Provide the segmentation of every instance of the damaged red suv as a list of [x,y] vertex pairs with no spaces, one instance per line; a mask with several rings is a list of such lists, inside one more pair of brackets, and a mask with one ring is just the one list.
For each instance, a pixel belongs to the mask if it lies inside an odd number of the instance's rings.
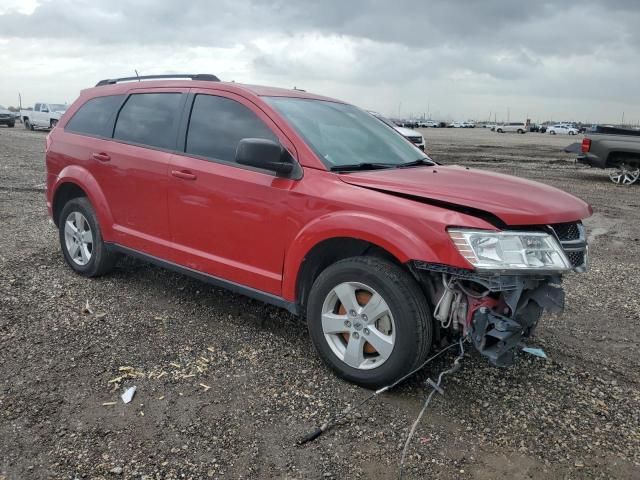
[[464,336],[494,365],[510,365],[522,340],[531,334],[544,310],[561,310],[565,298],[559,285],[563,274],[587,269],[587,243],[581,220],[591,215],[590,205],[555,188],[518,178],[460,167],[438,165],[390,127],[355,106],[306,92],[221,82],[213,75],[177,75],[104,80],[82,92],[47,138],[47,207],[57,227],[64,257],[71,269],[90,278],[108,272],[120,254],[128,254],[284,308],[305,319],[318,354],[341,377],[367,387],[386,386],[423,362],[432,348]]

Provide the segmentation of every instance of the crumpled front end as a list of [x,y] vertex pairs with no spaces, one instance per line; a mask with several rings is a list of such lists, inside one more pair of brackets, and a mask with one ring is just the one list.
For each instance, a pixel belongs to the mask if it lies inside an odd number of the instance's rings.
[[[412,266],[414,271],[419,277],[434,306],[435,341],[462,336],[469,338],[480,353],[493,365],[503,367],[512,365],[517,351],[534,331],[543,312],[557,313],[563,311],[565,295],[561,286],[562,273],[554,273],[519,271],[515,272],[484,272],[450,267],[446,265],[415,261]],[[546,227],[558,241],[574,272],[584,272],[587,267],[587,246],[584,228],[580,222],[551,225]]]

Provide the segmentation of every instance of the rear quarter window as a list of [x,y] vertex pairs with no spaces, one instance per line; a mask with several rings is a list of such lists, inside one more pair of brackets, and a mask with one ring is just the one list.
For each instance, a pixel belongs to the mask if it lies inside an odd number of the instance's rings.
[[92,98],[80,107],[66,125],[65,130],[75,133],[93,136],[111,137],[112,124],[113,118],[118,108],[124,99],[124,95],[115,95]]
[[121,109],[116,122],[113,138],[116,140],[166,149],[175,149],[177,133],[183,94],[179,93],[143,93],[131,95]]

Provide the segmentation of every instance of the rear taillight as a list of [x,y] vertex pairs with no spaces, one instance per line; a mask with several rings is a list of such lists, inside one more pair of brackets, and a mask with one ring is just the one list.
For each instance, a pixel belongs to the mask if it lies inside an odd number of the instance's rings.
[[590,151],[591,143],[591,139],[587,138],[582,139],[581,150],[584,153],[586,153]]

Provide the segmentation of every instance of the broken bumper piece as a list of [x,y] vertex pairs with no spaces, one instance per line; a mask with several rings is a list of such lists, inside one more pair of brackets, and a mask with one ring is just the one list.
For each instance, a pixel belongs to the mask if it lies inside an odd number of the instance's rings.
[[515,316],[511,318],[502,315],[486,307],[482,307],[475,311],[472,318],[470,337],[477,350],[488,359],[491,364],[500,367],[507,367],[513,364],[515,353],[520,343],[532,334],[543,310],[554,312],[562,311],[564,304],[564,292],[561,288],[544,284],[533,290],[524,292],[519,300]]

